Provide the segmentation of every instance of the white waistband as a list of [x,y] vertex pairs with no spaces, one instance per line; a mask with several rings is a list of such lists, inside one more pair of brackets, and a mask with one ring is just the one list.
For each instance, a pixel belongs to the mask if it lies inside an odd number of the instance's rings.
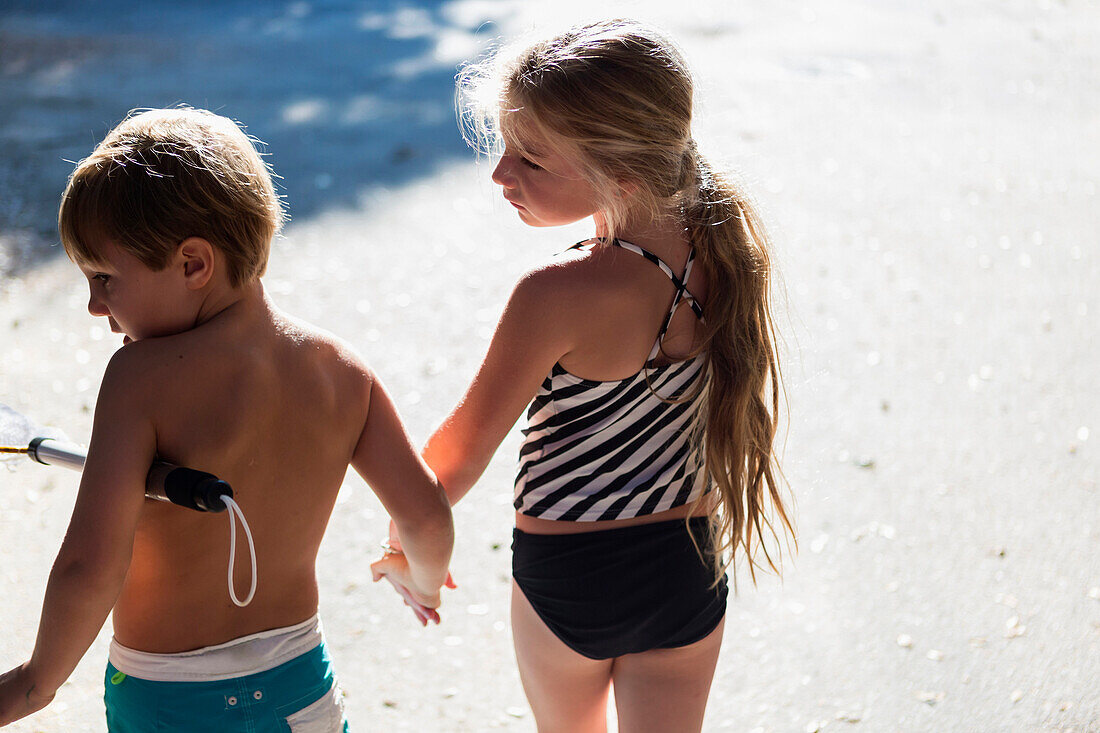
[[318,614],[300,624],[259,632],[216,645],[185,652],[169,654],[154,653],[131,649],[112,639],[109,652],[110,663],[121,672],[140,679],[166,682],[211,681],[235,678],[272,669],[314,648],[323,642],[323,634]]

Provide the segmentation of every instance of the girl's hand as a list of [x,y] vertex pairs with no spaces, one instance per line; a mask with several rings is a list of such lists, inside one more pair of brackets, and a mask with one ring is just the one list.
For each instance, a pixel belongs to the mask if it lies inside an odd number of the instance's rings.
[[31,714],[43,708],[53,700],[55,693],[44,694],[35,690],[35,683],[27,669],[28,665],[24,664],[7,672],[0,676],[0,727]]
[[[384,577],[394,588],[412,610],[421,624],[425,626],[431,621],[437,624],[441,621],[436,609],[440,604],[440,595],[438,590],[431,594],[424,594],[415,590],[407,560],[404,555],[391,544],[387,543],[385,555],[371,565],[373,580],[377,582]],[[444,586],[451,588],[456,587],[449,573]]]

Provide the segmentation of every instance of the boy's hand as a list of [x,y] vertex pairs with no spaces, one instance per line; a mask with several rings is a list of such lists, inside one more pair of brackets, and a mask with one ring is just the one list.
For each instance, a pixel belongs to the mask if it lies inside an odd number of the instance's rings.
[[395,521],[391,518],[389,521],[388,535],[388,539],[385,545],[384,549],[391,550],[398,552],[402,552],[402,546],[400,540],[397,526]]
[[[396,524],[391,518],[389,525],[389,536],[385,543],[383,543],[383,549],[389,554],[402,552],[402,548]],[[452,589],[458,588],[457,587],[450,572],[448,572],[443,586]]]
[[35,683],[27,669],[28,665],[24,664],[7,672],[0,676],[0,728],[43,708],[53,700],[55,693],[45,694],[35,691]]
[[[437,624],[441,621],[437,610],[441,602],[439,591],[429,594],[424,594],[415,590],[407,560],[401,552],[393,549],[391,545],[381,559],[371,564],[373,580],[376,582],[385,577],[413,611],[420,623],[425,626],[431,621]],[[456,587],[449,573],[444,586],[451,588]]]
[[[408,588],[394,581],[390,576],[387,579],[412,610],[422,625],[426,625],[429,619],[438,624],[441,620],[435,611],[416,602],[413,598]],[[394,520],[390,519],[388,537],[383,546],[387,556],[393,554],[401,554],[402,548],[397,526]],[[457,587],[453,580],[452,576],[449,571],[443,586],[452,589]]]

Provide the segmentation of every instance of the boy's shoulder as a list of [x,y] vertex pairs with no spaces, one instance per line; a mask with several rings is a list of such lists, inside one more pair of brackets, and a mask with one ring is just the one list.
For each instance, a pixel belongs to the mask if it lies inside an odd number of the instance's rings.
[[284,340],[287,348],[294,350],[304,350],[329,361],[335,366],[342,366],[357,371],[368,372],[369,370],[364,359],[349,342],[329,331],[306,321],[281,312],[272,322],[280,338]]
[[133,392],[162,392],[170,385],[214,379],[230,380],[247,376],[249,371],[268,368],[300,373],[305,370],[326,378],[370,379],[370,371],[362,357],[344,340],[321,328],[280,312],[276,312],[238,324],[207,324],[172,335],[142,340],[126,344],[111,357],[104,378],[104,386],[115,386]]
[[171,336],[139,340],[125,345],[113,355],[104,374],[96,404],[96,420],[101,423],[123,414],[128,423],[146,426],[154,436],[157,453],[182,461],[217,466],[225,447],[243,441],[252,446],[270,446],[271,439],[296,424],[324,425],[330,435],[358,439],[374,393],[375,375],[347,343],[329,333],[297,319],[278,318],[265,327],[250,322],[245,329],[229,328],[219,333],[201,333],[206,325]]

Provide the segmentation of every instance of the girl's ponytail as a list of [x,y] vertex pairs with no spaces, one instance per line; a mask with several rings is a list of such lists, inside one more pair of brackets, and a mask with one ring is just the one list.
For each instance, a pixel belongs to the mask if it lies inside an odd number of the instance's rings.
[[[794,530],[779,491],[779,468],[772,448],[777,426],[781,375],[776,352],[776,336],[770,310],[771,245],[760,217],[745,193],[732,181],[714,171],[689,140],[684,152],[683,182],[687,184],[682,190],[684,224],[708,277],[704,343],[710,379],[706,411],[705,452],[707,469],[718,491],[715,561],[716,577],[733,562],[739,548],[746,552],[751,577],[755,583],[756,549],[762,549],[767,564],[774,572],[779,569],[765,542],[765,529],[778,541],[778,533],[765,507],[770,499],[775,515],[793,538]],[[709,494],[700,500],[711,501]]]

